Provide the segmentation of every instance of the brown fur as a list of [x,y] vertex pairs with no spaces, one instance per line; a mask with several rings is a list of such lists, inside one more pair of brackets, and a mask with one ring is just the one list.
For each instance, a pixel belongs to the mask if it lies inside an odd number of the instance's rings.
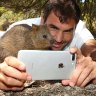
[[26,24],[19,24],[21,25],[17,25],[12,28],[1,37],[0,42],[0,62],[3,62],[5,57],[10,56],[17,56],[18,51],[22,49],[32,50],[36,49],[35,50],[39,49],[42,50],[48,49],[51,46],[52,42],[53,41],[48,29],[47,30],[47,26],[45,25],[38,26],[36,25],[32,25],[32,27]]

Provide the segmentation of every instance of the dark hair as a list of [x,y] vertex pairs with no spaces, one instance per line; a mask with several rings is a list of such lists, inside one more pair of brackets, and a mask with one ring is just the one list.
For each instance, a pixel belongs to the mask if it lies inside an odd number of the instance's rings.
[[77,24],[80,18],[81,12],[79,7],[75,1],[73,0],[52,0],[54,1],[50,0],[49,1],[46,5],[43,11],[44,13],[44,21],[45,23],[47,19],[51,12],[53,11],[56,16],[59,17],[60,22],[63,23],[68,21],[66,20],[73,18],[76,22]]

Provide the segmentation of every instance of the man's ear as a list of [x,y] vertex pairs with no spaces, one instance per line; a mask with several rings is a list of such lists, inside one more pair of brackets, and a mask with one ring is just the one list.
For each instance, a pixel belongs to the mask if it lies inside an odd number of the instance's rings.
[[44,25],[44,19],[42,15],[40,25]]

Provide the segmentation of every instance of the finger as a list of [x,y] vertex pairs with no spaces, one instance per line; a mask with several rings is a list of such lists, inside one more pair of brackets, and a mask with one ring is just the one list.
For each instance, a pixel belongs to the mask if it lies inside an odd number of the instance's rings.
[[76,53],[78,49],[75,47],[74,48],[70,48],[70,52],[72,53]]
[[70,80],[62,80],[62,82],[61,80],[62,84],[66,86],[69,85]]
[[10,56],[8,57],[6,57],[4,61],[5,61],[6,65],[7,63],[8,65],[18,69],[19,70],[25,71],[26,69],[25,64],[24,64],[17,59],[17,58]]
[[74,71],[73,72],[70,78],[70,79],[74,84],[75,86],[78,80],[80,75],[81,75],[82,71],[84,68],[82,65],[78,64],[78,65]]
[[94,68],[91,66],[92,65],[88,66],[84,69],[79,77],[77,82],[76,85],[79,86],[81,85],[88,76],[92,70]]
[[15,91],[19,90],[23,90],[24,87],[16,87],[8,86],[1,82],[0,83],[0,89],[3,90],[9,91],[10,90]]
[[11,90],[14,91],[20,91],[24,89],[24,87],[12,87]]
[[[0,74],[0,81],[1,81],[8,86],[19,86],[19,87],[24,85],[25,81],[21,80],[23,81],[21,81],[17,79],[6,76],[4,74]],[[13,84],[13,82],[14,82],[14,83]]]
[[88,77],[87,75],[87,77],[81,85],[81,87],[82,87],[86,86],[89,82],[95,78],[96,78],[96,74],[95,76],[96,72],[96,71],[92,71],[89,75]]
[[11,90],[11,88],[8,88],[4,83],[0,82],[0,89],[3,90]]
[[29,75],[25,72],[21,72],[18,70],[12,67],[8,66],[4,63],[0,65],[0,69],[1,71],[2,72],[8,76],[11,77],[22,80],[26,80],[27,79],[27,75]]
[[79,50],[81,49],[75,48],[70,48],[70,52],[73,53],[75,53],[78,60],[79,59],[83,57],[81,56],[83,56],[81,51]]

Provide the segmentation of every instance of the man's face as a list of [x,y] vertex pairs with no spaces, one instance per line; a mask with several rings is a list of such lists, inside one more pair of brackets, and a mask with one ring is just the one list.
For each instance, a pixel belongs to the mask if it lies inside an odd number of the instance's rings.
[[52,12],[51,12],[46,21],[45,24],[47,24],[51,35],[52,35],[55,42],[54,42],[52,46],[52,50],[60,50],[66,46],[68,45],[66,44],[69,44],[73,37],[76,24],[74,19],[67,20],[67,22],[62,23],[60,22],[58,17]]

